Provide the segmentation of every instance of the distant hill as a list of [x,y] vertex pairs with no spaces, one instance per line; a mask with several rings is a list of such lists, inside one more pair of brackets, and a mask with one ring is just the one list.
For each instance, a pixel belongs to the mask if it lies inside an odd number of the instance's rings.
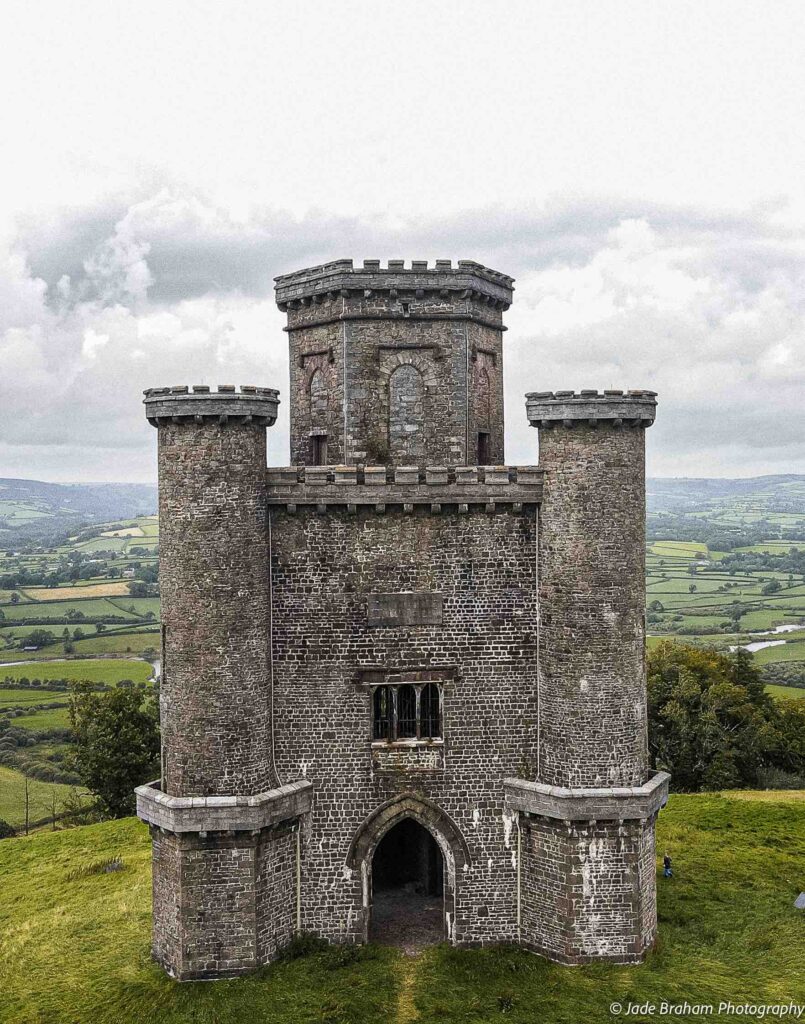
[[730,506],[742,506],[752,510],[755,514],[765,512],[805,514],[805,475],[787,474],[732,479],[722,478],[648,478],[647,483],[647,504],[649,513],[708,511],[713,511]]
[[0,546],[7,546],[29,541],[44,541],[81,526],[153,514],[157,511],[157,487],[148,484],[57,484],[34,480],[0,478]]

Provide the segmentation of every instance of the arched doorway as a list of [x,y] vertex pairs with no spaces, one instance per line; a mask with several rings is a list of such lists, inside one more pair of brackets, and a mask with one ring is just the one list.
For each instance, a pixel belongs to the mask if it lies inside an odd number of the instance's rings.
[[451,942],[456,941],[455,906],[456,879],[471,866],[468,847],[455,822],[437,805],[418,794],[403,793],[380,805],[366,818],[353,837],[346,859],[346,868],[360,874],[362,882],[362,927],[364,938],[368,940],[372,931],[373,913],[372,909],[374,856],[384,839],[397,825],[410,820],[434,840],[441,856],[442,920],[440,935],[430,941],[444,940]]
[[387,831],[375,849],[372,861],[372,909],[369,932],[370,941],[411,950],[445,939],[444,907],[444,857],[433,835],[413,818],[406,817]]

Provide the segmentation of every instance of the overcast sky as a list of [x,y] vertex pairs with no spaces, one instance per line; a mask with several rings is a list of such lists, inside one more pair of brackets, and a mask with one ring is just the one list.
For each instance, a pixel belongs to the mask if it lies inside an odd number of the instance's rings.
[[[506,338],[507,462],[534,462],[537,434],[526,425],[522,393],[540,389],[638,387],[659,391],[658,422],[647,436],[652,476],[740,476],[805,470],[805,131],[805,3],[791,2],[463,0],[239,2],[5,2],[0,10],[3,159],[0,165],[0,475],[59,480],[153,480],[155,439],[140,406],[143,387],[189,383],[250,383],[287,389],[286,335],[271,296],[274,275],[333,258],[476,259],[517,278]],[[287,406],[269,438],[272,464],[287,462]]]

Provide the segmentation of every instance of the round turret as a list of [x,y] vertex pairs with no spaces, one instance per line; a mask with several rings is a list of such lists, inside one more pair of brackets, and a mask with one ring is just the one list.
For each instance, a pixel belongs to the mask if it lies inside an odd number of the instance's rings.
[[539,629],[540,719],[539,781],[565,787],[618,787],[643,785],[647,777],[647,706],[645,672],[645,449],[643,428],[654,422],[657,395],[649,391],[529,393],[526,397],[529,422],[539,428],[540,466],[545,473],[539,532]]
[[148,389],[145,393],[146,416],[158,429],[160,569],[163,633],[163,666],[160,701],[163,744],[163,791],[172,796],[219,796],[263,793],[277,784],[272,765],[271,683],[269,669],[269,619],[266,476],[266,426],[276,420],[278,397],[273,389],[222,386],[216,391],[201,387]]

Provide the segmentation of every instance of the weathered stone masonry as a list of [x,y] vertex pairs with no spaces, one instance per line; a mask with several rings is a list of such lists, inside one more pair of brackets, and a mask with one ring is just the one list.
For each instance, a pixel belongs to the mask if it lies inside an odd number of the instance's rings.
[[[269,961],[297,929],[316,931],[333,941],[365,941],[372,916],[372,856],[382,838],[400,819],[413,818],[434,835],[444,861],[444,937],[458,945],[515,941],[563,962],[639,961],[656,937],[654,821],[667,793],[667,776],[648,777],[643,608],[644,428],[654,420],[655,397],[650,392],[531,393],[527,398],[528,419],[540,430],[540,466],[503,466],[502,313],[512,301],[512,279],[472,262],[425,264],[338,261],[277,278],[277,302],[287,311],[291,368],[291,467],[266,470],[265,430],[276,418],[277,393],[265,388],[156,388],[146,393],[146,414],[158,429],[164,641],[162,781],[138,790],[138,812],[152,827],[154,855],[154,955],[177,978],[231,976]],[[401,686],[438,695],[441,722],[438,736],[375,739],[373,715],[379,690]]]

